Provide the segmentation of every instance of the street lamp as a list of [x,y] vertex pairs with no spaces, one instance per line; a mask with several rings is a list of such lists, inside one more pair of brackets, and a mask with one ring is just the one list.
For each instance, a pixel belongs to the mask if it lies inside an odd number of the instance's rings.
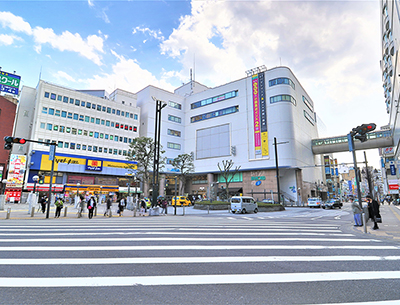
[[160,150],[160,146],[161,114],[161,110],[168,105],[164,102],[152,97],[156,104],[155,126],[154,145],[154,151],[153,170],[153,174],[152,185],[153,189],[152,194],[152,208],[156,205],[158,195],[159,181],[159,168]]
[[79,191],[80,183],[77,183],[77,195],[79,198]]
[[34,175],[32,178],[32,179],[34,182],[33,192],[35,195],[36,189],[36,185],[39,179],[39,176],[38,175]]
[[274,138],[274,145],[273,143],[275,150],[275,156],[276,170],[277,186],[278,204],[282,203],[281,202],[280,193],[279,173],[278,158],[278,154],[277,145],[279,144],[283,144],[290,143],[287,141],[285,142],[281,142],[277,143],[277,140],[275,136]]
[[4,195],[6,187],[7,179],[3,179],[2,182],[2,189],[3,187],[2,191],[3,196]]

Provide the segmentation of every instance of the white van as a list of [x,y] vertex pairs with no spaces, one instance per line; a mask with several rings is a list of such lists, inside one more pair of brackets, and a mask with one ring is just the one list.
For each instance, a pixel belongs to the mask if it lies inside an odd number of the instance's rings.
[[237,213],[235,212],[241,213],[252,212],[257,213],[258,211],[258,206],[256,201],[251,197],[237,196],[235,196],[230,199],[231,204],[231,209],[232,213]]

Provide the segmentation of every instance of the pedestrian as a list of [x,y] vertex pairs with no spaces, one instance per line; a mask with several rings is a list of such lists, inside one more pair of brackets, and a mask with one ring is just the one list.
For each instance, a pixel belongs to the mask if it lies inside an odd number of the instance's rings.
[[162,213],[163,212],[166,216],[167,214],[167,200],[165,199],[163,199],[161,204],[163,209]]
[[106,216],[111,217],[112,216],[111,212],[112,202],[112,197],[110,194],[106,202],[106,210],[104,214],[104,216]]
[[118,205],[118,212],[120,213],[118,213],[120,217],[123,216],[123,212],[125,207],[125,201],[124,197],[121,197],[121,198]]
[[373,199],[371,195],[368,195],[367,194],[366,199],[368,203],[369,218],[371,218],[374,223],[373,230],[379,229],[378,224],[377,226],[378,221],[381,222],[381,217],[379,209],[379,203],[375,200]]
[[354,216],[355,225],[353,226],[362,226],[362,222],[361,218],[362,210],[359,205],[358,202],[354,201],[354,199],[351,195],[349,198],[351,205]]
[[87,203],[88,213],[88,217],[90,220],[93,216],[93,212],[96,206],[96,201],[94,196],[91,196],[88,202]]
[[143,217],[146,211],[146,203],[144,199],[142,199],[140,205],[140,213]]
[[83,211],[86,204],[85,198],[81,193],[79,196],[77,208],[78,208],[78,218],[81,218],[82,216]]
[[47,199],[46,195],[43,195],[40,201],[42,213],[45,213],[47,201]]
[[56,207],[55,218],[59,218],[60,216],[61,210],[63,207],[64,201],[63,203],[62,197],[61,199],[60,197],[56,199],[55,204]]

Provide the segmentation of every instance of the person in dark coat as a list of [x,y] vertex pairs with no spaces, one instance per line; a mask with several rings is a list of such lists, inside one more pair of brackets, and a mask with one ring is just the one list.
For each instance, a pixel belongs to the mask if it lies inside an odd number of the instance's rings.
[[96,206],[96,201],[94,197],[95,196],[90,196],[92,197],[88,200],[87,204],[88,212],[88,217],[90,220],[93,216],[93,213],[94,209]]
[[380,219],[379,203],[375,200],[373,200],[371,195],[367,195],[366,198],[368,205],[369,216],[372,220],[374,223],[373,230],[379,229],[376,219],[378,216]]
[[47,197],[45,195],[43,196],[42,197],[40,201],[42,212],[43,213],[45,213],[47,201]]
[[111,212],[112,202],[112,196],[110,195],[107,200],[106,203],[106,210],[104,214],[104,216],[106,216],[111,217],[112,216]]

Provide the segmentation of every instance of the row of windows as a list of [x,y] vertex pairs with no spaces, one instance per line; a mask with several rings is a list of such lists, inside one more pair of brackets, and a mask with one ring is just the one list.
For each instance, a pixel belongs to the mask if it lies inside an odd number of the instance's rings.
[[109,107],[107,107],[89,102],[82,101],[78,99],[70,98],[66,96],[57,95],[54,93],[45,92],[44,95],[45,98],[49,98],[52,100],[62,101],[62,102],[76,105],[77,106],[85,107],[88,109],[93,109],[99,111],[105,112],[111,114],[133,119],[138,121],[138,115],[124,111],[123,111]]
[[269,81],[269,87],[281,84],[285,84],[289,85],[294,89],[295,89],[295,85],[293,81],[291,79],[287,78],[284,78],[283,77],[279,78],[273,79]]
[[177,137],[181,137],[181,132],[176,130],[168,129],[167,134],[168,132],[168,135],[176,136]]
[[221,95],[210,98],[205,99],[191,104],[191,109],[193,109],[208,105],[213,103],[220,102],[220,101],[235,97],[238,95],[238,91],[233,91]]
[[168,105],[173,108],[175,108],[181,110],[182,106],[181,108],[181,104],[178,103],[173,101],[168,101]]
[[42,113],[70,119],[86,122],[94,123],[100,125],[104,125],[110,127],[114,127],[118,129],[121,129],[130,131],[137,132],[137,126],[132,126],[120,123],[112,122],[108,120],[101,119],[78,114],[79,113],[74,113],[58,110],[58,109],[43,107],[42,109]]
[[306,97],[302,96],[303,101],[304,103],[310,111],[314,112],[313,109],[313,103],[309,101],[308,101]]
[[[97,153],[101,153],[115,155],[121,155],[126,156],[128,155],[128,151],[119,149],[103,147],[91,145],[69,142],[58,141],[58,148],[62,148],[74,150],[80,150],[92,152]],[[39,139],[39,141],[48,143],[52,143],[50,139],[42,140],[44,139]],[[42,145],[46,145],[44,144],[39,144]]]
[[270,97],[270,103],[285,102],[290,102],[296,105],[296,100],[290,95],[278,95],[276,96]]
[[306,111],[304,109],[304,115],[307,120],[314,126],[315,125],[315,121],[313,117]]
[[135,140],[134,139],[126,137],[124,137],[116,135],[112,135],[91,131],[85,130],[58,125],[54,125],[50,123],[46,123],[48,124],[42,122],[41,124],[40,122],[40,128],[43,129],[50,131],[57,131],[63,133],[69,133],[73,135],[80,135],[87,136],[95,138],[110,140],[118,142],[129,143],[130,143]]
[[181,148],[181,144],[169,142],[167,143],[167,147],[171,149],[180,150]]
[[199,121],[221,116],[237,112],[239,111],[239,106],[237,105],[232,107],[231,107],[215,111],[203,114],[198,115],[193,117],[191,117],[191,123],[193,123]]
[[181,119],[182,118],[178,117],[172,115],[168,115],[168,120],[173,122],[180,123],[181,123]]

